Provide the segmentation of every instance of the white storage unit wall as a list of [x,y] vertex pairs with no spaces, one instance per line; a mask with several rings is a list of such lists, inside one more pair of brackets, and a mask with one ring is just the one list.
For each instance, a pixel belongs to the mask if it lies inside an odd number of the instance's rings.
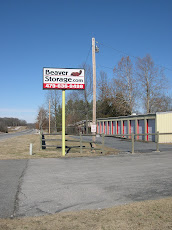
[[[158,129],[156,130],[160,132],[158,133],[172,133],[172,111],[168,112],[162,112],[156,113],[156,123],[155,127]],[[166,135],[159,135],[159,142],[162,143],[172,143],[172,135],[170,134]]]

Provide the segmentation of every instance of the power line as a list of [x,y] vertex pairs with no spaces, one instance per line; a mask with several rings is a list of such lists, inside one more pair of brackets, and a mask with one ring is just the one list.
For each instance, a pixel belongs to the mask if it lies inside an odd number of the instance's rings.
[[[113,50],[119,53],[121,53],[133,58],[137,59],[140,58],[133,55],[131,55],[127,53],[117,49],[111,46],[103,44],[104,43],[98,43],[101,45],[108,48]],[[167,70],[172,71],[172,69],[168,68],[158,64],[155,64],[155,65]],[[111,68],[109,67],[104,67],[107,68]]]
[[[109,69],[114,70],[114,68],[105,66],[99,64],[98,66],[100,67]],[[139,73],[134,69],[131,71],[136,74]]]
[[113,46],[105,45],[102,43],[98,43],[103,46],[111,49],[116,51],[117,52],[127,55],[134,58],[138,58],[134,56],[133,55],[129,55],[128,53],[122,51],[112,47]]
[[[98,66],[100,67],[109,69],[114,70],[114,68],[105,66],[99,64]],[[136,73],[138,72],[133,69],[132,72]]]
[[115,68],[105,66],[98,64],[99,67],[111,69],[113,70]]
[[89,57],[92,46],[91,45],[87,55],[86,60],[84,63],[84,65],[86,65],[88,58]]

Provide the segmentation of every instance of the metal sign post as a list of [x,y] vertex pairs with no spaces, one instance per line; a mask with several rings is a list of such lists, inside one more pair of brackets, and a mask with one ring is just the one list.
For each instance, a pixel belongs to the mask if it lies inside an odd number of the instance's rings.
[[62,156],[65,156],[65,91],[63,88],[62,93]]

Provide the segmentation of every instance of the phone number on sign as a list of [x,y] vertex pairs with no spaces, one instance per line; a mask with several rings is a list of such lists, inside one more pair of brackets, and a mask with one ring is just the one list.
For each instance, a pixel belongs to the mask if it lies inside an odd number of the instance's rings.
[[46,89],[51,89],[49,88],[54,89],[85,89],[85,85],[83,84],[43,84],[43,88]]

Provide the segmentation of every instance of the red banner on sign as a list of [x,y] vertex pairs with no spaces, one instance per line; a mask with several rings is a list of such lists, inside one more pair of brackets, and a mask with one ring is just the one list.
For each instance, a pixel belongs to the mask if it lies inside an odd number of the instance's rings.
[[52,83],[43,83],[43,89],[79,89],[77,90],[81,89],[85,89],[85,84],[70,84],[56,83],[58,84]]

